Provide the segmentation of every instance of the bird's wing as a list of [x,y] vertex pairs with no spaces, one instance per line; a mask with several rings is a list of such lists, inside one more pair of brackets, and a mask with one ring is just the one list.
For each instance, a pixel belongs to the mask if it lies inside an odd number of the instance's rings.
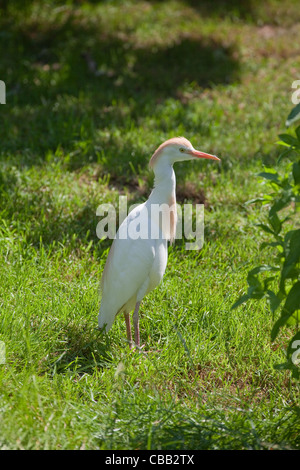
[[[131,212],[121,225],[119,230],[110,250],[102,277],[102,299],[100,313],[104,324],[104,317],[108,324],[108,318],[113,320],[117,312],[134,296],[147,280],[155,257],[156,240],[151,240],[151,237],[134,239],[127,237],[125,239],[126,231],[132,222],[136,221],[139,225],[144,227],[147,223],[146,219],[148,215],[143,203]],[[132,231],[131,235],[135,235]]]

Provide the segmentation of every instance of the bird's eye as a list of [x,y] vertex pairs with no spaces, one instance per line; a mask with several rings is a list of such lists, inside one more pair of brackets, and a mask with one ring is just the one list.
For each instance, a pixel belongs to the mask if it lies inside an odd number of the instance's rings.
[[184,148],[180,148],[179,151],[182,153],[184,153],[185,149]]

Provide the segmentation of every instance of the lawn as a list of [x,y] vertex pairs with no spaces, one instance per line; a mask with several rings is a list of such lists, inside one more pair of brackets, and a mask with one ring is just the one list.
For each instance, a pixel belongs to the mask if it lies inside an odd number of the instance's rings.
[[[262,194],[265,188],[257,175],[265,165],[274,164],[280,151],[276,142],[291,108],[292,82],[300,78],[300,12],[298,0],[230,1],[48,1],[4,1],[0,10],[0,79],[6,83],[6,104],[1,106],[0,147],[0,341],[5,342],[5,363],[0,364],[0,449],[299,449],[299,386],[286,371],[278,371],[272,366],[283,361],[289,332],[285,329],[274,343],[269,339],[273,321],[267,301],[249,302],[232,311],[232,304],[247,290],[247,271],[258,264],[268,263],[268,252],[258,250],[265,236],[255,225],[265,217],[263,208],[245,202]],[[101,203],[118,203],[119,195],[127,195],[130,204],[146,200],[154,180],[148,162],[155,149],[166,139],[180,134],[189,139],[196,148],[220,156],[221,164],[207,161],[176,164],[178,202],[205,204],[205,238],[202,250],[185,250],[185,240],[178,240],[170,247],[167,271],[161,285],[144,299],[141,308],[140,330],[145,352],[130,351],[127,344],[124,317],[118,317],[107,336],[97,330],[97,317],[100,304],[99,283],[111,241],[96,238],[97,208]]]

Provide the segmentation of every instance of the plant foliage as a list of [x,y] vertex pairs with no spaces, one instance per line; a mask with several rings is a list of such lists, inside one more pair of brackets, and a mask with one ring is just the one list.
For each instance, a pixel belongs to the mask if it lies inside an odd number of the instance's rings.
[[278,143],[285,148],[279,157],[276,168],[268,168],[258,175],[266,182],[266,192],[264,196],[248,201],[248,203],[259,202],[268,206],[267,218],[263,223],[259,223],[258,227],[263,230],[269,239],[261,243],[260,248],[265,249],[269,247],[271,251],[272,261],[271,265],[260,265],[248,272],[247,280],[248,284],[248,291],[236,301],[232,308],[236,308],[247,300],[267,298],[275,321],[271,333],[271,341],[275,340],[281,328],[285,326],[294,326],[296,331],[290,340],[286,352],[286,362],[282,364],[276,364],[274,368],[291,370],[293,377],[299,379],[300,375],[299,367],[300,361],[300,333],[299,329],[300,311],[300,228],[297,228],[299,224],[300,180],[300,126],[295,129],[295,135],[286,134],[280,134]]

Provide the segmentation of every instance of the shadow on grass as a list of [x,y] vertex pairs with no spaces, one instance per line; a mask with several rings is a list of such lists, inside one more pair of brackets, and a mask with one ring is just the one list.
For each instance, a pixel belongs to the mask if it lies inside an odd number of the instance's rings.
[[[216,0],[212,1],[208,0],[184,0],[184,4],[185,3],[193,8],[198,12],[204,17],[234,18],[237,18],[245,21],[249,20],[250,22],[255,16],[255,2],[252,0]],[[164,2],[164,0],[149,0],[153,3],[160,3]]]
[[[157,107],[170,98],[181,100],[182,88],[187,85],[206,87],[222,83],[228,84],[239,79],[239,64],[234,50],[211,38],[191,37],[179,33],[175,43],[164,45],[150,45],[136,44],[131,34],[103,33],[101,26],[91,21],[80,23],[72,10],[59,21],[46,21],[16,24],[9,17],[2,25],[3,34],[8,38],[1,51],[2,60],[1,75],[6,79],[7,99],[5,119],[1,131],[1,148],[3,152],[18,153],[21,161],[27,165],[42,163],[47,153],[56,151],[59,146],[67,153],[72,153],[68,166],[73,169],[101,159],[105,171],[111,171],[116,163],[126,172],[128,158],[134,151],[127,142],[125,152],[118,139],[104,139],[100,132],[104,129],[121,129],[139,126],[141,117],[157,117]],[[139,159],[143,168],[149,161]],[[103,153],[108,156],[106,160],[100,158]],[[180,122],[185,117],[179,116]]]
[[[95,328],[90,331],[83,331],[73,326],[66,326],[65,329],[64,334],[67,338],[65,351],[47,360],[46,366],[47,370],[50,370],[53,374],[56,373],[88,374],[92,374],[95,369],[101,369],[109,366],[112,360],[110,353],[110,346],[108,337],[103,335],[100,331]],[[88,333],[88,339],[85,337]]]
[[[142,405],[141,402],[120,401],[116,406],[118,411],[118,433],[114,432],[115,421],[111,421],[105,429],[105,433],[96,434],[95,438],[101,448],[108,449],[121,449],[125,446],[130,449],[173,450],[207,450],[220,449],[241,450],[286,449],[297,448],[297,432],[293,428],[298,420],[296,414],[274,420],[270,419],[261,420],[246,403],[240,402],[240,407],[231,408],[231,413],[228,417],[228,408],[224,410],[219,406],[211,404],[203,409],[200,402],[198,411],[193,411],[188,407],[182,407],[173,403],[166,406],[162,399],[160,403]],[[183,462],[187,464],[188,458]],[[264,439],[267,434],[269,439]]]
[[[209,87],[219,84],[228,84],[239,80],[240,67],[234,47],[229,47],[211,37],[190,36],[180,30],[175,41],[162,44],[136,43],[134,34],[130,31],[107,31],[101,17],[94,22],[92,17],[80,17],[79,6],[73,9],[67,7],[56,16],[38,19],[26,18],[26,9],[22,21],[8,14],[1,19],[1,34],[5,39],[0,46],[1,61],[0,77],[6,81],[7,104],[1,108],[3,119],[0,131],[2,169],[0,173],[0,189],[6,216],[18,222],[18,230],[27,229],[27,240],[37,245],[41,236],[45,244],[55,240],[62,241],[70,238],[74,233],[79,238],[84,238],[89,229],[94,242],[98,241],[95,230],[98,221],[95,215],[95,206],[88,201],[66,216],[56,207],[51,195],[41,191],[36,184],[27,191],[12,170],[14,164],[18,171],[24,166],[34,166],[55,161],[62,162],[63,168],[73,171],[96,162],[102,175],[108,172],[112,180],[120,181],[132,191],[133,167],[140,175],[147,168],[150,152],[155,149],[143,148],[141,131],[143,119],[153,120],[154,129],[161,133],[163,124],[158,114],[171,97],[178,105],[169,122],[170,130],[182,124],[193,132],[200,132],[202,124],[190,124],[181,91],[187,86]],[[141,190],[136,184],[137,201],[148,196],[150,191],[147,182]],[[191,188],[184,187],[178,191],[183,200],[191,194]],[[201,193],[201,202],[205,200],[205,195]]]

